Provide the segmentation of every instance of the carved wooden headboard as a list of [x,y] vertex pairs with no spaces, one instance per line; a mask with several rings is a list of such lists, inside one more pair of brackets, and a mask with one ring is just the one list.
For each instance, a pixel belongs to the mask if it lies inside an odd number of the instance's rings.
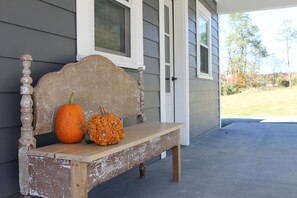
[[118,67],[106,58],[98,55],[92,55],[83,59],[76,63],[71,63],[66,65],[60,70],[56,72],[52,72],[47,74],[42,77],[34,88],[33,94],[34,120],[33,124],[34,134],[42,134],[54,131],[55,115],[59,107],[67,102],[71,93],[75,92],[75,103],[80,104],[83,108],[88,119],[93,114],[99,112],[99,106],[103,105],[109,111],[114,113],[122,118],[133,116],[138,116],[139,122],[143,122],[143,69],[139,69],[139,81],[126,73],[123,69]]

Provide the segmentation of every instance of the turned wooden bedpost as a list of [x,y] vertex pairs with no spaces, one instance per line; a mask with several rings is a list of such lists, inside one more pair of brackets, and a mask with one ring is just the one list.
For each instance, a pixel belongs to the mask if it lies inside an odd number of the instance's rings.
[[20,93],[22,96],[20,104],[21,108],[21,124],[22,122],[21,131],[21,136],[19,140],[19,149],[18,153],[19,161],[19,180],[20,190],[21,194],[25,195],[29,195],[29,176],[28,169],[29,165],[27,152],[31,149],[36,147],[36,141],[34,137],[32,124],[33,120],[33,108],[32,110],[33,102],[32,100],[33,88],[30,83],[34,82],[30,76],[31,72],[30,69],[32,58],[30,55],[23,55],[21,58],[23,68],[23,75],[20,81],[22,85],[20,88]]
[[[140,95],[140,110],[141,114],[139,114],[137,118],[137,124],[144,123],[145,118],[144,111],[144,78],[143,73],[144,75],[144,70],[141,66],[139,69],[138,67],[139,76],[138,85],[139,83]],[[140,178],[144,177],[146,173],[146,165],[144,162],[140,164],[139,167]]]
[[145,118],[144,111],[144,77],[143,72],[144,74],[144,70],[141,66],[139,69],[138,67],[139,76],[138,85],[139,83],[140,97],[140,109],[141,115],[140,113],[137,117],[137,123],[140,124],[140,123],[144,123]]

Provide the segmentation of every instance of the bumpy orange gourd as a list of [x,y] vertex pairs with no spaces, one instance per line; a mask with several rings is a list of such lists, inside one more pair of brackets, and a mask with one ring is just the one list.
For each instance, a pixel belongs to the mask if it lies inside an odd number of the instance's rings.
[[87,130],[91,141],[95,142],[95,143],[103,146],[113,144],[119,143],[120,140],[124,138],[124,131],[123,124],[121,121],[115,114],[111,113],[107,113],[103,107],[101,107],[101,109],[102,115],[98,114],[94,114],[89,120],[87,126]]
[[55,128],[57,137],[61,142],[66,143],[76,143],[82,141],[83,137],[84,137],[86,124],[85,115],[83,110],[81,106],[77,104],[73,104],[74,94],[75,93],[72,93],[69,100],[69,104],[65,104],[59,108],[59,109],[56,115],[56,123]]

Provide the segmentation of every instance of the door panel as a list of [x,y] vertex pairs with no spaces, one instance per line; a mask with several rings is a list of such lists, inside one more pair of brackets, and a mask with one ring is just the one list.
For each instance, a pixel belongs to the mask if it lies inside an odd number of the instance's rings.
[[166,107],[166,122],[174,122],[174,81],[172,80],[174,75],[174,71],[173,44],[173,11],[172,0],[165,0],[164,3],[164,46],[165,64],[161,64],[165,66],[165,76],[162,78],[165,78],[165,93],[166,101],[165,99]]

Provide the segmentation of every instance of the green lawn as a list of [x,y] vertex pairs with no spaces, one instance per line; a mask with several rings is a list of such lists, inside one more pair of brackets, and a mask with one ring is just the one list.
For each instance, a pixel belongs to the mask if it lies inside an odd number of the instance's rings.
[[256,117],[279,116],[297,116],[297,87],[290,88],[280,88],[272,90],[260,90],[246,91],[242,93],[233,95],[225,96],[221,96],[221,102],[222,118],[229,118]]

